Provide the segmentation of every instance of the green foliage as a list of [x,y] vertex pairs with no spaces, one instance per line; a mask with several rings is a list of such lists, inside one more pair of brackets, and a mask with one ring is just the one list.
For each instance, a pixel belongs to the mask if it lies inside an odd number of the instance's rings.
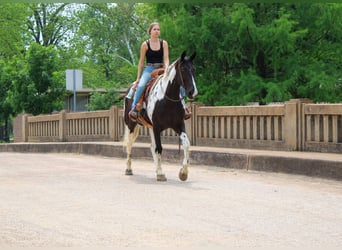
[[195,60],[196,74],[195,78],[199,92],[198,101],[208,105],[241,105],[250,102],[268,103],[286,101],[292,98],[308,98],[316,102],[341,102],[342,96],[342,3],[198,3],[194,4],[164,3],[143,3],[49,4],[0,4],[0,120],[23,111],[35,114],[46,113],[63,108],[63,96],[65,81],[65,70],[69,68],[83,69],[83,87],[98,88],[107,88],[107,94],[93,93],[89,106],[91,110],[104,109],[121,102],[114,89],[127,87],[136,77],[139,52],[141,42],[149,37],[146,31],[151,21],[158,21],[161,26],[161,38],[168,41],[170,50],[170,61],[176,60],[184,50],[189,54],[196,50],[197,55]]
[[103,93],[96,92],[92,93],[91,97],[90,98],[90,102],[87,106],[88,109],[93,110],[104,110],[109,109],[114,105],[122,105],[121,101],[119,98],[119,94],[115,88],[109,88],[111,89],[107,89],[107,92],[102,94]]
[[135,76],[125,75],[124,77],[120,72],[130,71],[130,68],[135,67],[140,46],[140,42],[142,33],[141,28],[137,25],[138,21],[134,13],[135,9],[135,4],[119,3],[114,5],[102,4],[92,4],[88,5],[83,12],[79,13],[79,18],[81,23],[77,34],[79,38],[75,40],[75,44],[76,50],[83,52],[82,56],[85,56],[86,60],[85,64],[94,66],[98,65],[102,68],[98,73],[104,76],[107,81],[119,82],[124,85],[132,81]]
[[[184,49],[197,51],[196,63],[197,71],[196,79],[200,94],[198,99],[208,105],[239,105],[248,102],[258,102],[262,104],[278,101],[285,101],[291,98],[309,98],[315,101],[322,101],[337,102],[341,100],[340,88],[337,83],[341,77],[342,49],[341,26],[342,4],[276,4],[264,3],[252,4],[236,3],[230,4],[167,5],[161,4],[156,6],[155,14],[160,13],[160,18],[163,27],[168,26],[167,38],[177,52]],[[166,12],[161,11],[165,6]]]
[[29,7],[30,12],[30,16],[27,21],[28,34],[33,38],[35,42],[41,45],[46,46],[50,46],[50,45],[58,47],[58,46],[62,47],[63,43],[66,42],[68,37],[67,34],[69,30],[72,30],[74,24],[73,13],[67,8],[69,4],[65,3],[58,3],[54,4],[50,3],[40,3],[36,4],[30,4]]
[[11,104],[10,100],[9,93],[11,86],[11,79],[7,71],[8,70],[4,60],[3,62],[0,57],[0,125],[4,122],[8,120],[13,113],[12,105]]
[[61,80],[62,76],[58,71],[60,63],[57,52],[52,46],[46,47],[33,43],[29,49],[25,61],[17,61],[15,67],[22,69],[17,72],[12,72],[13,83],[13,104],[17,112],[25,111],[26,113],[30,113],[34,115],[45,113],[50,113],[55,110],[61,110],[64,105],[64,96],[65,88],[63,83]]
[[27,19],[28,12],[27,11],[27,7],[25,4],[11,3],[2,3],[0,6],[0,56],[7,58],[9,58],[21,52],[24,42],[22,39],[25,34],[24,33],[25,27],[25,23]]

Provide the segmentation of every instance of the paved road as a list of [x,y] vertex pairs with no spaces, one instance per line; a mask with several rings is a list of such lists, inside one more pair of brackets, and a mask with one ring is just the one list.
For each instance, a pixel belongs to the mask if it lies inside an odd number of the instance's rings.
[[229,246],[250,247],[290,247],[294,246],[317,247],[342,247],[342,182],[293,175],[257,172],[201,166],[193,166],[190,170],[189,180],[185,182],[178,181],[178,165],[164,163],[164,169],[169,180],[165,183],[156,182],[151,161],[133,161],[133,168],[135,175],[130,177],[123,175],[125,166],[123,159],[71,154],[34,154],[0,153],[0,247],[91,247],[95,246],[138,247],[225,247]]

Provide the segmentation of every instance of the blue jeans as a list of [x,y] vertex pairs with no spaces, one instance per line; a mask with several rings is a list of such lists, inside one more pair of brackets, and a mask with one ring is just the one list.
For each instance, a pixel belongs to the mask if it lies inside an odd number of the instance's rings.
[[145,66],[145,68],[144,68],[135,93],[132,105],[132,110],[135,110],[135,107],[139,100],[141,96],[144,91],[147,84],[151,79],[151,74],[154,69],[156,69],[156,67],[152,66]]

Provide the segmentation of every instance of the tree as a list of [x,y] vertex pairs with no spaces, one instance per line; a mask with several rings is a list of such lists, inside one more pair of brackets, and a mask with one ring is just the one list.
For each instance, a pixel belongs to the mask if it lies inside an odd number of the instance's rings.
[[11,99],[9,95],[12,84],[11,78],[8,73],[9,72],[9,68],[8,64],[10,63],[11,59],[22,51],[23,43],[22,39],[26,17],[27,9],[24,4],[6,4],[2,3],[0,6],[0,131],[5,132],[5,133],[0,135],[0,140],[3,135],[5,140],[9,140],[9,134],[8,134],[11,123],[11,118],[14,113],[11,103]]
[[[1,92],[1,105],[12,103],[15,111],[48,112],[61,107],[61,85],[67,68],[78,68],[84,71],[84,86],[106,88],[110,94],[113,88],[126,87],[135,79],[140,45],[143,40],[148,39],[147,29],[149,22],[158,21],[162,28],[161,38],[168,40],[170,49],[170,61],[176,60],[185,49],[189,53],[196,51],[196,81],[199,92],[198,100],[208,105],[238,105],[255,101],[264,104],[274,101],[285,101],[291,98],[309,98],[317,102],[339,102],[342,98],[342,18],[342,4],[300,3],[205,3],[187,4],[143,3],[54,4],[1,4],[0,13],[0,58],[3,66],[0,87],[8,92]],[[91,108],[108,106],[107,99],[114,104],[117,100],[108,95],[103,97],[95,93],[90,100],[94,103]],[[46,106],[46,110],[40,107],[45,101],[53,103]],[[32,42],[40,46],[32,46]]]
[[36,115],[44,113],[50,113],[55,110],[61,110],[64,105],[64,98],[65,88],[60,76],[59,65],[61,65],[59,60],[57,51],[51,46],[46,47],[35,43],[33,43],[30,47],[26,57],[24,61],[20,60],[16,60],[15,67],[22,69],[12,73],[13,81],[14,81],[13,92],[13,105],[17,113],[24,111],[31,114]]
[[103,110],[110,109],[113,105],[117,105],[121,104],[121,101],[120,96],[116,89],[114,88],[109,88],[106,93],[100,94],[102,93],[95,92],[91,95],[89,104],[86,106],[91,110]]
[[24,43],[23,40],[25,29],[25,22],[27,13],[27,9],[26,5],[22,4],[6,3],[2,3],[0,6],[0,56],[5,58],[9,58],[21,52]]
[[78,32],[78,38],[76,42],[76,50],[85,52],[85,57],[87,61],[101,66],[104,74],[107,81],[116,82],[127,85],[133,80],[132,77],[120,72],[129,72],[136,71],[136,63],[137,49],[139,45],[141,31],[139,28],[137,18],[134,11],[136,4],[120,3],[116,4],[89,4],[79,15],[81,22]]
[[72,10],[67,9],[68,3],[52,4],[48,4],[40,3],[38,4],[30,4],[29,8],[32,14],[32,16],[28,19],[27,23],[28,29],[31,35],[35,42],[41,45],[46,46],[55,46],[62,45],[68,38],[67,34],[73,28],[72,15]]
[[308,32],[298,45],[296,52],[298,55],[300,67],[293,70],[292,84],[289,88],[293,97],[306,97],[316,102],[340,102],[342,90],[341,85],[342,73],[342,35],[340,31],[342,30],[342,21],[340,17],[342,14],[342,5],[332,3],[326,4],[317,3],[313,4],[298,4],[294,5],[293,17],[298,21],[299,28],[306,28]]
[[309,98],[315,101],[337,101],[341,94],[341,45],[341,17],[341,4],[302,4],[260,3],[254,4],[236,3],[234,4],[178,4],[168,5],[164,4],[152,5],[153,13],[157,19],[161,20],[161,25],[169,42],[172,53],[181,49],[196,50],[198,55],[195,62],[197,69],[196,79],[200,94],[198,99],[207,105],[239,105],[251,101],[257,101],[263,104],[275,101],[285,101],[291,98]]
[[11,84],[11,79],[8,74],[7,71],[5,62],[1,59],[0,60],[0,128],[4,128],[5,133],[4,135],[0,134],[0,141],[2,136],[3,136],[8,140],[9,136],[7,133],[9,130],[10,119],[13,114],[13,110],[11,104],[8,94],[10,90]]

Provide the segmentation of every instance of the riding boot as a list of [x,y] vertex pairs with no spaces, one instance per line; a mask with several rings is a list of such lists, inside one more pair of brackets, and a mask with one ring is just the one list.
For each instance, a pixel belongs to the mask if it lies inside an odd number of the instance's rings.
[[138,115],[137,111],[133,110],[132,109],[129,113],[129,116],[132,121],[135,122],[137,121]]
[[144,99],[142,95],[138,101],[138,102],[135,106],[131,106],[134,108],[129,112],[129,115],[132,121],[137,121],[138,116],[139,116],[142,109]]
[[192,112],[186,107],[185,109],[184,120],[186,120],[190,118],[191,118],[192,114]]

